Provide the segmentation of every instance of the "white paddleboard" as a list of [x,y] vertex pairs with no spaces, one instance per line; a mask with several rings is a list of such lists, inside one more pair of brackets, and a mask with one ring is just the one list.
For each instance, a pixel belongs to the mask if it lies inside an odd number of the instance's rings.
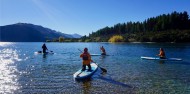
[[98,68],[98,67],[95,63],[91,63],[91,70],[93,71],[88,71],[88,66],[86,66],[86,70],[84,71],[81,70],[83,69],[78,70],[77,72],[73,74],[73,77],[77,80],[82,80],[90,77],[95,73]]
[[179,58],[170,58],[162,59],[158,57],[149,57],[141,56],[141,59],[152,60],[163,60],[176,61],[181,61],[183,59]]
[[110,55],[106,55],[98,54],[89,54],[92,56],[108,56]]
[[42,52],[42,51],[33,52],[36,54],[54,54],[54,52],[53,51],[49,51],[45,53]]

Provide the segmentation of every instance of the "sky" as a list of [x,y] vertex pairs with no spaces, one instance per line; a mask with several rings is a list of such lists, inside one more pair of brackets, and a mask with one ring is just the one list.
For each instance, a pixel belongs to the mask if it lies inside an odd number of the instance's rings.
[[18,23],[29,23],[45,27],[61,32],[68,34],[72,34],[76,33],[82,35],[89,35],[89,33],[95,32],[98,30],[107,26],[110,27],[115,25],[119,23],[125,23],[130,21],[135,22],[139,21],[142,22],[148,18],[159,16],[159,15],[171,13],[175,11],[180,12],[187,11],[190,16],[190,0],[0,0],[0,26]]

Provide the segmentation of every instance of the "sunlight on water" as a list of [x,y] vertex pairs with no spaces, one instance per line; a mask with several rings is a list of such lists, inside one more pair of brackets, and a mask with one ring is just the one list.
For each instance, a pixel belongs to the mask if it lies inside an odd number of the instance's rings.
[[2,46],[3,47],[8,46],[13,44],[15,43],[7,42],[0,42],[0,48]]
[[[13,93],[14,91],[19,89],[19,86],[17,82],[17,78],[18,78],[16,74],[17,73],[17,69],[15,65],[14,64],[15,61],[19,61],[20,59],[18,57],[17,51],[12,49],[2,49],[4,50],[0,50],[0,55],[1,53],[0,58],[0,93]],[[8,44],[3,44],[3,45],[7,45]],[[2,45],[2,43],[0,44]]]

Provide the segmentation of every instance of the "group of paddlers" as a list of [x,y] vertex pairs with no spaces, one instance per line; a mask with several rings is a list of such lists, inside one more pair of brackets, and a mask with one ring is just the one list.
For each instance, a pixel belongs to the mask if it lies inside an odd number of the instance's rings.
[[[90,63],[94,61],[91,59],[91,56],[89,52],[88,53],[88,48],[84,48],[84,52],[83,50],[82,54],[80,54],[80,59],[81,57],[83,61],[82,62],[83,66],[82,64],[82,71],[86,70],[86,66],[88,66],[88,71],[91,71],[91,67]],[[165,59],[166,58],[165,53],[163,49],[164,48],[160,48],[159,54],[158,55],[161,59]],[[100,48],[101,52],[102,51],[101,55],[106,55],[106,51],[104,47],[102,45]],[[45,42],[42,46],[43,53],[46,53],[46,49],[47,51],[48,49],[45,44]]]
[[[91,71],[91,67],[90,63],[94,61],[91,59],[91,56],[89,52],[88,53],[88,48],[84,48],[84,52],[83,50],[82,54],[80,54],[80,59],[81,57],[83,61],[82,64],[83,64],[82,67],[82,71],[86,70],[86,66],[88,66],[88,71]],[[48,49],[45,43],[42,45],[42,51],[43,53],[47,53],[46,50],[48,50]],[[100,54],[102,55],[106,55],[106,51],[104,47],[102,46],[101,45],[100,49],[102,53]]]

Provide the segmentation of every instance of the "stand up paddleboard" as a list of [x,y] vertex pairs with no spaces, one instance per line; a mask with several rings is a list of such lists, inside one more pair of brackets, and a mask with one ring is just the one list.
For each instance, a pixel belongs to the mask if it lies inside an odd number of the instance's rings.
[[152,60],[163,60],[176,61],[181,61],[183,59],[179,58],[170,58],[162,59],[158,57],[149,57],[141,56],[141,59]]
[[89,54],[92,56],[108,56],[110,55],[106,55],[98,54]]
[[49,51],[45,53],[42,52],[42,51],[33,52],[36,54],[54,54],[54,52],[53,51]]
[[81,70],[83,69],[78,70],[77,72],[73,74],[73,77],[77,80],[83,80],[89,78],[97,71],[98,67],[95,63],[91,63],[91,67],[92,71],[88,71],[88,66],[86,66],[86,70],[84,71]]

